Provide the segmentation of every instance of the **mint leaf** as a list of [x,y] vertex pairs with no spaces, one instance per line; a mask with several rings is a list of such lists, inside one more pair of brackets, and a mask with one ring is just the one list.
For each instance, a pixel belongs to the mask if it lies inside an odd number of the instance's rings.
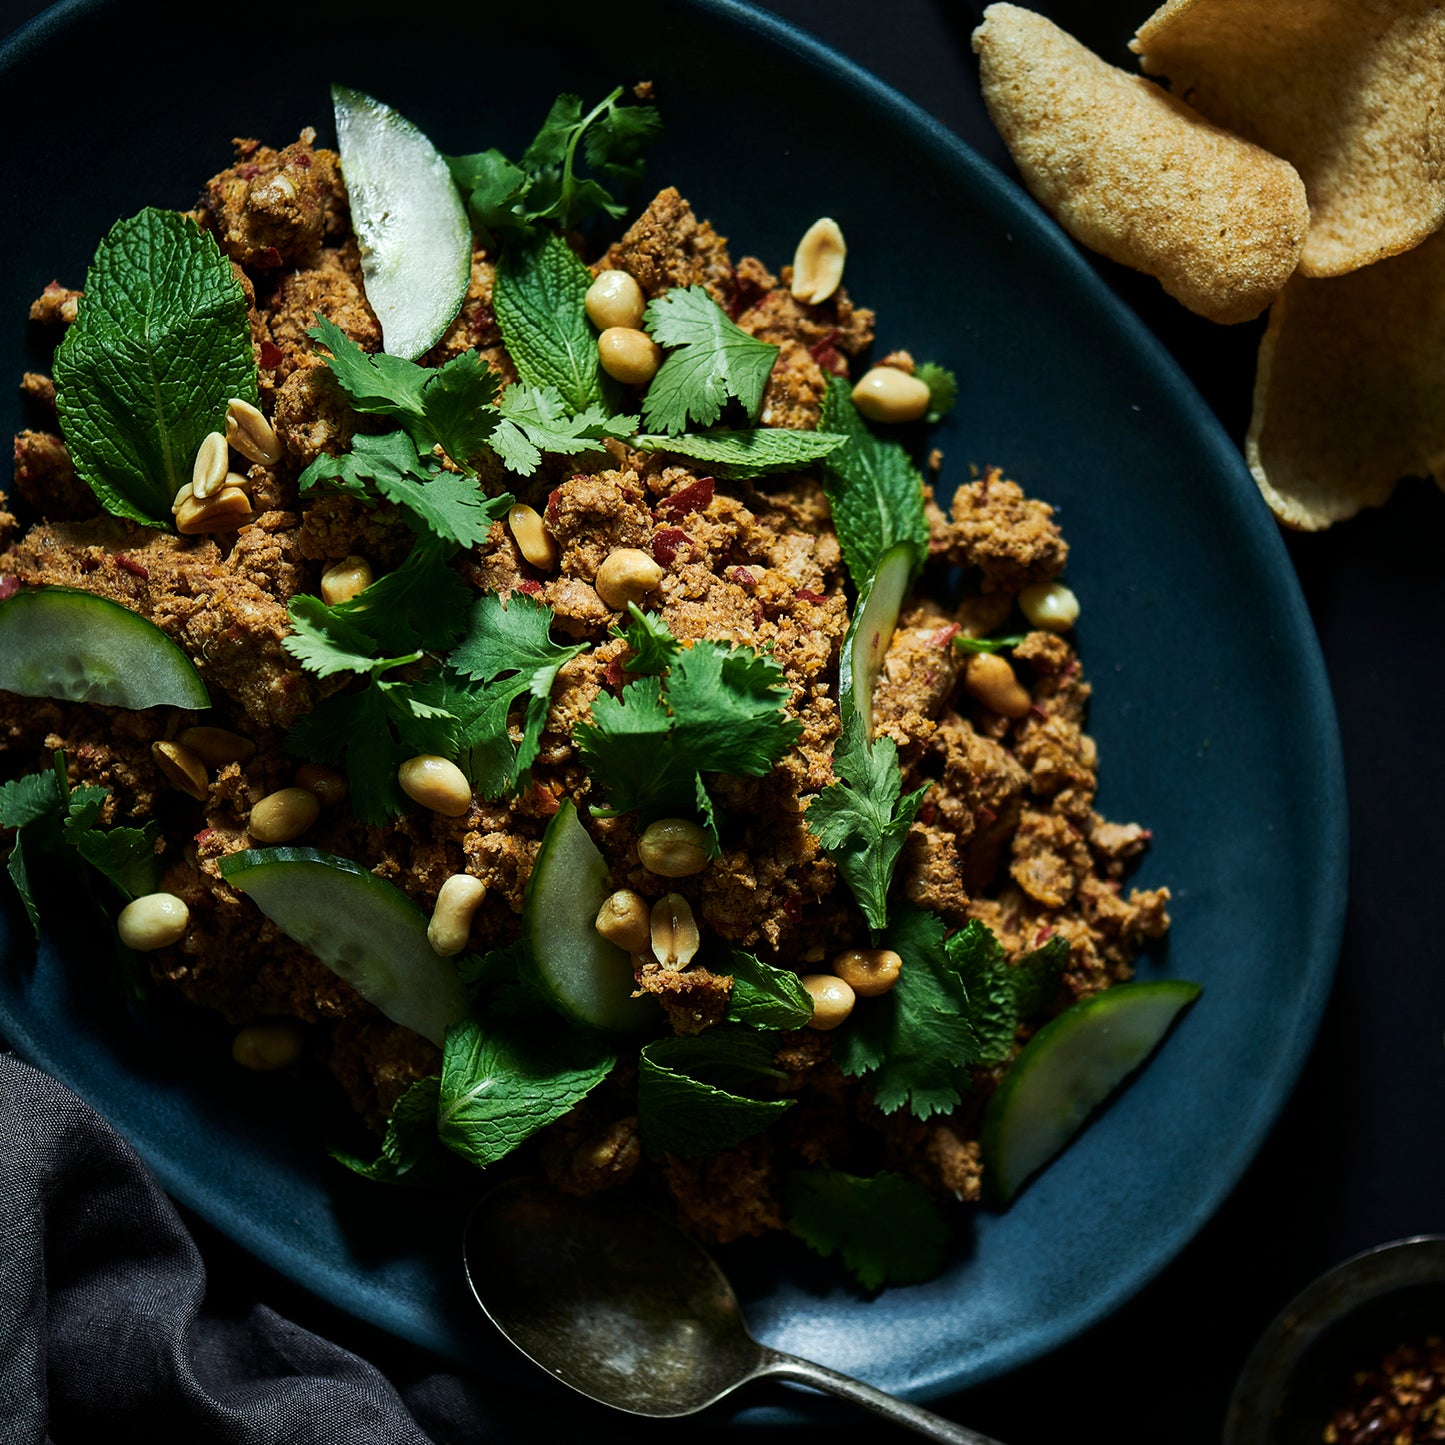
[[628,603],[628,610],[630,619],[625,628],[613,627],[613,635],[622,638],[627,644],[630,655],[623,665],[626,671],[642,675],[656,675],[666,671],[681,650],[681,644],[671,632],[661,615],[645,613],[634,603]]
[[245,292],[213,238],[180,213],[149,207],[128,220],[118,221],[100,244],[89,269],[77,317],[56,353],[54,371],[60,427],[77,472],[109,512],[155,526],[171,527],[171,504],[180,486],[189,482],[199,444],[210,431],[222,431],[229,398],[257,401],[256,373]]
[[638,1135],[650,1153],[670,1152],[681,1157],[693,1157],[729,1148],[762,1130],[793,1105],[790,1099],[757,1099],[732,1091],[781,1075],[774,1065],[771,1048],[763,1037],[744,1031],[715,1029],[700,1035],[657,1039],[643,1047],[639,1059],[638,1086]]
[[352,1171],[374,1182],[404,1185],[424,1185],[436,1182],[444,1164],[437,1136],[437,1119],[440,1077],[433,1074],[413,1082],[398,1099],[388,1119],[378,1155],[369,1161],[340,1150],[330,1150],[331,1156]]
[[1001,653],[1018,646],[1025,640],[1023,634],[1011,635],[995,638],[979,638],[967,637],[960,634],[953,637],[953,645],[956,650],[964,654]]
[[937,916],[907,904],[896,906],[885,944],[902,958],[902,969],[893,990],[870,1001],[867,1009],[857,1009],[835,1034],[834,1058],[848,1077],[866,1077],[879,1109],[889,1114],[906,1105],[920,1120],[954,1108],[971,1082],[971,1066],[979,1060],[980,1046],[969,1020],[970,998],[945,949],[942,922]]
[[989,928],[978,920],[972,920],[945,942],[948,958],[968,993],[969,1017],[980,1046],[979,1064],[990,1066],[1008,1062],[1013,1057],[1017,1029],[1023,1020],[1047,1008],[1055,997],[1069,953],[1067,941],[1058,934],[1011,966],[1001,944]]
[[949,1236],[948,1224],[936,1201],[922,1186],[895,1173],[885,1172],[863,1178],[837,1170],[813,1169],[791,1172],[787,1178],[785,1198],[790,1231],[824,1258],[838,1254],[866,1289],[923,1283],[936,1277],[944,1267]]
[[617,1060],[600,1036],[569,1027],[554,1017],[494,1008],[485,1020],[470,1018],[447,1031],[437,1113],[437,1132],[443,1144],[481,1169],[500,1161],[539,1130],[559,1119],[606,1078]]
[[813,1017],[813,1002],[794,971],[771,965],[740,949],[732,949],[726,966],[734,979],[726,1017],[728,1021],[768,1030],[792,1030],[806,1027]]
[[558,235],[548,234],[514,240],[503,251],[496,270],[492,305],[507,348],[524,386],[555,389],[568,411],[575,415],[608,402],[594,332],[585,312],[585,297],[592,278],[585,265]]
[[796,470],[824,457],[847,441],[847,437],[828,433],[762,427],[751,429],[720,428],[709,431],[685,433],[679,436],[640,435],[631,444],[643,452],[666,452],[706,464],[716,475],[727,479],[750,480],[776,472]]
[[902,776],[894,740],[883,735],[869,744],[864,723],[854,708],[844,710],[842,736],[831,757],[836,781],[822,790],[811,802],[805,815],[807,826],[838,867],[873,930],[881,930],[887,926],[887,896],[900,853],[929,783],[902,797]]
[[489,444],[510,470],[529,476],[540,462],[541,454],[574,455],[601,450],[605,438],[629,438],[638,426],[636,416],[609,417],[601,405],[595,404],[576,415],[569,415],[556,388],[513,385],[503,395],[499,409],[502,419],[491,436]]
[[649,386],[643,402],[643,415],[649,427],[672,435],[683,433],[690,421],[706,428],[716,421],[727,398],[736,397],[750,421],[756,420],[766,383],[781,348],[752,337],[733,322],[700,284],[674,289],[648,303],[643,323],[656,344],[671,349]]
[[924,511],[922,478],[901,443],[874,433],[853,403],[848,382],[831,374],[827,378],[819,430],[846,435],[848,441],[825,458],[825,487],[846,566],[855,586],[861,587],[875,569],[882,554],[899,541],[912,541],[921,562],[927,552],[928,528]]
[[958,390],[957,378],[952,371],[934,362],[925,362],[915,368],[914,375],[928,386],[930,394],[929,404],[924,419],[928,425],[935,425],[952,409],[956,402]]

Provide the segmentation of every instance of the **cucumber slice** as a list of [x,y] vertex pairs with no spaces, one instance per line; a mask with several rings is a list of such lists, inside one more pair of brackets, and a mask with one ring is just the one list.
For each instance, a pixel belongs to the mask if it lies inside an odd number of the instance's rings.
[[210,700],[205,685],[185,653],[158,627],[120,604],[86,592],[59,587],[21,592],[0,604],[0,689],[24,696],[80,701],[136,710],[165,705],[195,709],[209,708]]
[[1080,1001],[1042,1027],[1020,1052],[987,1107],[981,1137],[984,1174],[993,1195],[1007,1204],[1027,1180],[1066,1146],[1096,1109],[1156,1048],[1180,1012],[1198,996],[1201,986],[1180,979],[1124,983]]
[[632,997],[635,984],[632,959],[625,951],[600,936],[595,927],[596,914],[610,891],[609,874],[601,854],[581,823],[574,803],[567,801],[549,823],[527,886],[524,910],[524,929],[538,978],[556,1007],[571,1019],[588,1026],[614,1032],[638,1032],[658,1025],[655,1001]]
[[869,742],[873,737],[873,693],[904,599],[909,592],[920,557],[915,544],[903,540],[885,551],[860,594],[855,614],[845,637],[840,658],[840,706],[851,704],[864,725]]
[[417,127],[386,105],[356,90],[334,84],[331,89],[341,167],[359,244],[366,297],[381,324],[384,351],[412,361],[429,349],[457,316],[469,286],[472,248],[471,225],[444,158]]
[[463,1020],[469,1009],[455,964],[433,952],[426,938],[427,916],[399,889],[350,860],[308,848],[278,847],[234,853],[220,861],[224,879],[252,899],[287,935],[310,951],[393,1021],[411,1029],[441,1047],[448,1027]]

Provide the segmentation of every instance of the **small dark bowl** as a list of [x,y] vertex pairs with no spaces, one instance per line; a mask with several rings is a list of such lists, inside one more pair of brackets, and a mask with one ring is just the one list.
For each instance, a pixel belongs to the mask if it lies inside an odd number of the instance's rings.
[[1223,1445],[1318,1445],[1332,1412],[1347,1399],[1355,1372],[1371,1368],[1389,1349],[1445,1333],[1445,1236],[1415,1236],[1376,1246],[1337,1265],[1301,1291],[1265,1330],[1254,1347],[1235,1386],[1226,1419]]

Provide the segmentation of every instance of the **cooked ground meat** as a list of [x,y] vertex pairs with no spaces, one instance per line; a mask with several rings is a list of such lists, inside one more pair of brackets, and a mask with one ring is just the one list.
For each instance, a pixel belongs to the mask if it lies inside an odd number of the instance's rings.
[[[63,749],[71,781],[107,788],[106,823],[161,818],[167,888],[189,904],[192,924],[181,942],[147,956],[155,982],[238,1025],[277,1017],[304,1020],[324,1061],[360,1114],[378,1130],[406,1086],[438,1069],[436,1048],[389,1021],[221,879],[219,860],[250,845],[251,808],[296,775],[285,732],[340,684],[303,671],[284,649],[290,598],[316,593],[325,567],[358,554],[379,574],[400,564],[414,536],[397,509],[296,487],[302,469],[366,431],[308,334],[320,312],[367,351],[380,348],[380,327],[366,300],[337,157],[307,133],[281,150],[238,139],[235,164],[208,181],[194,215],[232,261],[247,293],[262,405],[283,444],[280,462],[249,469],[256,516],[236,533],[179,537],[103,514],[52,431],[24,430],[16,439],[11,499],[0,496],[0,598],[20,585],[61,585],[107,596],[153,621],[195,659],[216,705],[205,721],[248,738],[255,752],[212,769],[204,801],[176,792],[151,750],[198,719],[174,709],[135,713],[0,695],[0,759],[7,774],[37,769]],[[636,819],[598,815],[588,823],[619,888],[683,894],[706,933],[805,973],[862,936],[860,913],[806,822],[809,803],[833,780],[832,753],[840,734],[837,666],[850,615],[842,557],[822,486],[808,472],[734,484],[613,441],[606,454],[506,482],[540,510],[560,556],[554,569],[528,564],[503,523],[456,564],[473,589],[534,596],[553,610],[557,635],[592,646],[560,669],[529,783],[515,798],[479,799],[458,819],[416,808],[383,827],[362,826],[344,802],[325,808],[306,842],[367,864],[429,910],[447,876],[466,871],[487,885],[469,940],[477,953],[514,941],[541,837],[564,797],[586,804],[593,790],[573,736],[600,696],[620,690],[629,653],[594,582],[611,550],[640,549],[663,570],[649,605],[683,644],[714,638],[766,652],[780,666],[799,739],[767,776],[709,778],[714,803],[733,821],[719,856],[695,876],[664,880],[640,865]],[[1064,636],[1032,631],[1012,654],[1032,706],[1017,720],[993,712],[963,689],[956,637],[994,633],[1011,617],[1020,588],[1058,577],[1069,553],[1049,508],[992,468],[956,489],[946,513],[928,496],[930,570],[963,569],[965,596],[911,604],[890,642],[873,702],[877,732],[897,742],[905,789],[931,784],[903,850],[895,891],[957,928],[976,918],[992,926],[1012,960],[1059,934],[1070,948],[1062,1004],[1127,977],[1138,948],[1167,929],[1167,890],[1124,892],[1121,879],[1149,835],[1095,812],[1097,752],[1084,730],[1089,687]],[[861,1150],[961,1201],[980,1196],[979,1117],[997,1074],[980,1069],[974,1091],[951,1116],[923,1122],[874,1108],[866,1082],[843,1076],[825,1035],[804,1030],[776,1041],[777,1093],[799,1101],[783,1122],[735,1148],[699,1159],[645,1159],[637,1134],[635,1079],[625,1068],[540,1138],[538,1156],[560,1189],[583,1194],[651,1174],[703,1237],[723,1242],[784,1224],[782,1173],[797,1159],[847,1168]],[[828,373],[843,375],[873,340],[874,317],[840,290],[820,305],[801,304],[757,257],[732,261],[725,239],[667,188],[593,267],[627,269],[650,298],[678,286],[703,285],[744,330],[781,348],[763,397],[762,424],[815,427]],[[723,1019],[735,981],[698,963],[670,968],[643,954],[635,976],[678,1034],[700,1034]],[[516,379],[491,307],[495,256],[479,245],[461,313],[427,358],[435,365],[474,347],[505,386]],[[58,329],[75,319],[77,293],[52,281],[30,312]],[[37,412],[54,414],[54,386],[35,373],[23,385]]]

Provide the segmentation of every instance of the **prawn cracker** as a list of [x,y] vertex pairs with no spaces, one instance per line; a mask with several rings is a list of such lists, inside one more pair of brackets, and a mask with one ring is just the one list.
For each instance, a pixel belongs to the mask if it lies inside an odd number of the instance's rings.
[[1299,268],[1308,277],[1336,276],[1408,250],[1445,222],[1445,7],[1436,0],[1168,0],[1139,29],[1131,44],[1146,74],[1167,77],[1172,92],[1211,120],[1289,160],[1303,177],[1310,205],[1310,226]]
[[992,4],[973,35],[985,103],[1028,189],[1077,241],[1111,259],[1157,278],[1168,293],[1196,313],[1223,324],[1247,321],[1262,312],[1296,268],[1309,220],[1304,185],[1289,163],[1207,121],[1155,82],[1110,65],[1043,16],[1013,4]]
[[1445,477],[1445,235],[1443,231],[1404,254],[1334,279],[1293,278],[1275,305],[1259,351],[1252,421],[1246,438],[1245,457],[1271,509],[1282,523],[1302,530],[1319,530],[1387,500],[1400,477]]

